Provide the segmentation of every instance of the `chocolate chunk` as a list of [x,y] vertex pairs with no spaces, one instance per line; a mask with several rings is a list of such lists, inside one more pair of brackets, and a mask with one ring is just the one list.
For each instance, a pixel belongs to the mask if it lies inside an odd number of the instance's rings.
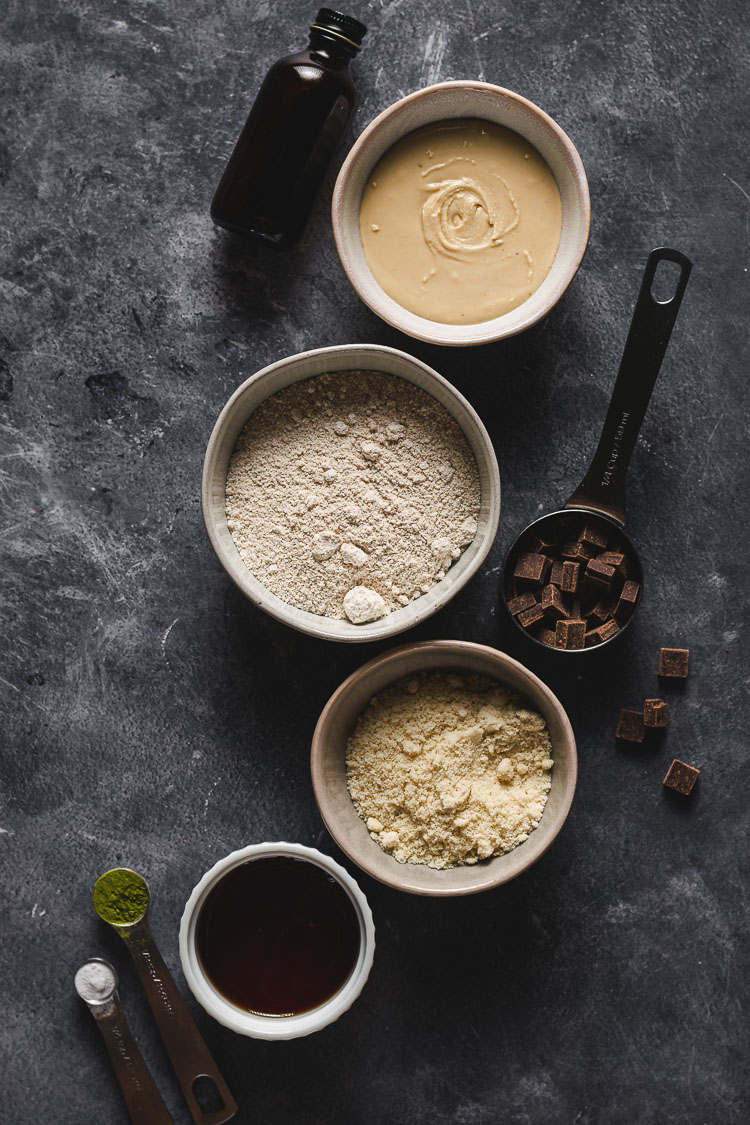
[[615,603],[613,599],[604,597],[597,602],[597,603],[586,615],[589,619],[603,623],[609,619],[613,612]]
[[638,712],[624,708],[621,712],[616,734],[617,740],[639,743],[643,743],[645,736],[644,717],[642,712]]
[[543,626],[536,635],[537,639],[546,645],[551,647],[555,647],[556,640],[556,636],[555,632]]
[[596,548],[600,551],[605,550],[608,542],[607,535],[601,528],[596,525],[591,523],[587,523],[579,535],[579,542],[588,546]]
[[561,564],[553,564],[553,570],[555,565],[561,565],[562,572],[560,586],[563,592],[575,593],[578,586],[580,567],[580,563],[572,561],[565,561]]
[[517,560],[513,576],[520,581],[537,585],[541,585],[545,579],[550,566],[550,561],[546,556],[536,553],[522,553]]
[[566,604],[560,592],[556,586],[551,584],[543,588],[541,595],[541,605],[547,616],[553,619],[557,619],[567,617],[569,612]]
[[666,702],[660,699],[646,699],[644,706],[644,723],[646,727],[653,728],[665,728],[667,725],[667,716],[668,710]]
[[531,541],[529,545],[529,550],[534,553],[545,554],[554,554],[557,550],[557,544],[544,539],[536,535]]
[[627,560],[623,553],[614,551],[608,551],[598,555],[598,561],[614,567],[617,573],[625,580],[628,576],[629,570]]
[[565,565],[560,559],[553,562],[550,572],[549,581],[554,586],[561,587],[562,585]]
[[514,616],[531,607],[536,603],[536,596],[531,590],[517,595],[508,601],[507,606],[510,613]]
[[574,561],[588,561],[595,553],[594,549],[580,542],[568,541],[562,546],[561,553],[564,559],[568,559]]
[[616,569],[624,564],[625,558],[624,554],[613,551],[606,551],[597,556],[598,561],[614,567]]
[[661,648],[659,656],[658,675],[663,678],[687,678],[689,663],[689,650],[681,649]]
[[664,779],[663,784],[681,794],[686,796],[690,794],[698,778],[700,770],[677,759],[674,759]]
[[529,608],[524,610],[517,615],[517,620],[524,628],[528,628],[533,625],[542,620],[544,616],[544,611],[539,603],[536,603]]
[[555,646],[566,650],[583,649],[585,645],[586,624],[584,620],[568,619],[557,621],[555,633]]
[[619,630],[619,625],[612,617],[604,623],[586,633],[586,645],[589,647],[595,644],[600,644],[614,636]]
[[585,573],[586,578],[600,583],[608,589],[615,575],[615,568],[605,563],[602,563],[599,559],[593,558],[588,561]]
[[639,583],[628,579],[623,585],[615,612],[619,616],[629,615],[635,607],[637,602],[640,588]]

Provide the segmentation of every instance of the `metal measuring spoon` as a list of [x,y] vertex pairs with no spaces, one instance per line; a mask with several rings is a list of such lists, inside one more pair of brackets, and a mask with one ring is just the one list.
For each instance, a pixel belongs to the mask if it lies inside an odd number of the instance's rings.
[[[573,529],[580,527],[581,519],[611,535],[615,528],[631,568],[630,577],[639,583],[638,599],[629,618],[611,638],[586,649],[557,649],[534,637],[513,617],[514,624],[530,639],[548,651],[575,653],[595,651],[621,636],[634,616],[640,602],[643,589],[643,570],[636,549],[624,532],[626,476],[630,461],[681,303],[692,267],[688,257],[673,249],[657,248],[649,254],[613,393],[595,455],[583,480],[562,509],[536,519],[516,539],[506,557],[503,570],[503,595],[506,606],[510,596],[515,560],[532,535],[555,542],[562,538],[573,538]],[[650,289],[660,262],[674,262],[681,268],[673,296],[665,301],[657,300]]]
[[87,1005],[96,1022],[109,1054],[132,1120],[137,1125],[173,1125],[173,1120],[164,1103],[145,1062],[132,1036],[122,1013],[117,991],[118,979],[114,967],[102,958],[90,958],[79,967],[74,978],[75,987],[79,996]]
[[[196,1125],[218,1125],[231,1119],[237,1111],[237,1106],[184,1001],[154,941],[147,919],[150,892],[146,879],[130,869],[118,868],[102,874],[95,884],[93,898],[97,914],[120,934],[132,956],[189,1110]],[[211,1080],[222,1107],[203,1112],[196,1096],[195,1085],[200,1078]],[[128,919],[125,923],[121,920],[124,914]]]

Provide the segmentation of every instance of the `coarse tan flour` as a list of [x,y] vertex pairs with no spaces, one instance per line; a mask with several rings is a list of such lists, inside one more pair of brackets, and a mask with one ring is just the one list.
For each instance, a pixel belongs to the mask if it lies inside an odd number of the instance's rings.
[[476,463],[462,429],[442,405],[424,391],[400,377],[369,371],[351,371],[315,376],[272,395],[254,412],[240,435],[229,467],[226,485],[227,524],[245,564],[264,585],[283,600],[305,611],[358,623],[375,620],[427,592],[442,577],[475,536],[480,493]]
[[543,716],[522,706],[518,698],[494,681],[481,676],[434,672],[425,673],[400,681],[373,697],[359,718],[347,746],[348,787],[355,805],[375,841],[398,860],[444,869],[505,853],[526,840],[541,818],[550,789],[551,745]]

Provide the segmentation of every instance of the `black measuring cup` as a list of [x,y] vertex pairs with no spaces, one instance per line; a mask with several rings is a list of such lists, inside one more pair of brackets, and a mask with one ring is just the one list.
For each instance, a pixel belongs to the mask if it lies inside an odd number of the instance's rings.
[[[688,257],[673,249],[657,248],[649,254],[613,393],[596,452],[587,473],[562,509],[537,518],[515,540],[504,562],[502,589],[506,607],[511,594],[514,563],[532,538],[556,542],[564,538],[572,538],[581,521],[604,532],[610,539],[614,532],[629,562],[629,578],[639,583],[637,599],[629,618],[612,637],[588,648],[578,649],[554,648],[530,634],[513,615],[516,626],[533,642],[548,650],[567,653],[592,652],[619,637],[635,615],[643,590],[643,571],[636,549],[624,532],[626,476],[630,461],[681,303],[692,267]],[[667,300],[658,300],[651,290],[657,269],[662,262],[673,262],[680,268],[673,295]]]

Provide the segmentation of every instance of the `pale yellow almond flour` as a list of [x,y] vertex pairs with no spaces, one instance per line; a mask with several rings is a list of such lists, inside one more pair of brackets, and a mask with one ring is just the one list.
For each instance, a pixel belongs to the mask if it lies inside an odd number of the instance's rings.
[[552,755],[545,719],[496,682],[481,676],[433,672],[402,680],[373,697],[359,718],[347,746],[348,787],[354,803],[375,841],[398,860],[442,868],[468,864],[509,851],[528,838],[541,819],[551,785]]

